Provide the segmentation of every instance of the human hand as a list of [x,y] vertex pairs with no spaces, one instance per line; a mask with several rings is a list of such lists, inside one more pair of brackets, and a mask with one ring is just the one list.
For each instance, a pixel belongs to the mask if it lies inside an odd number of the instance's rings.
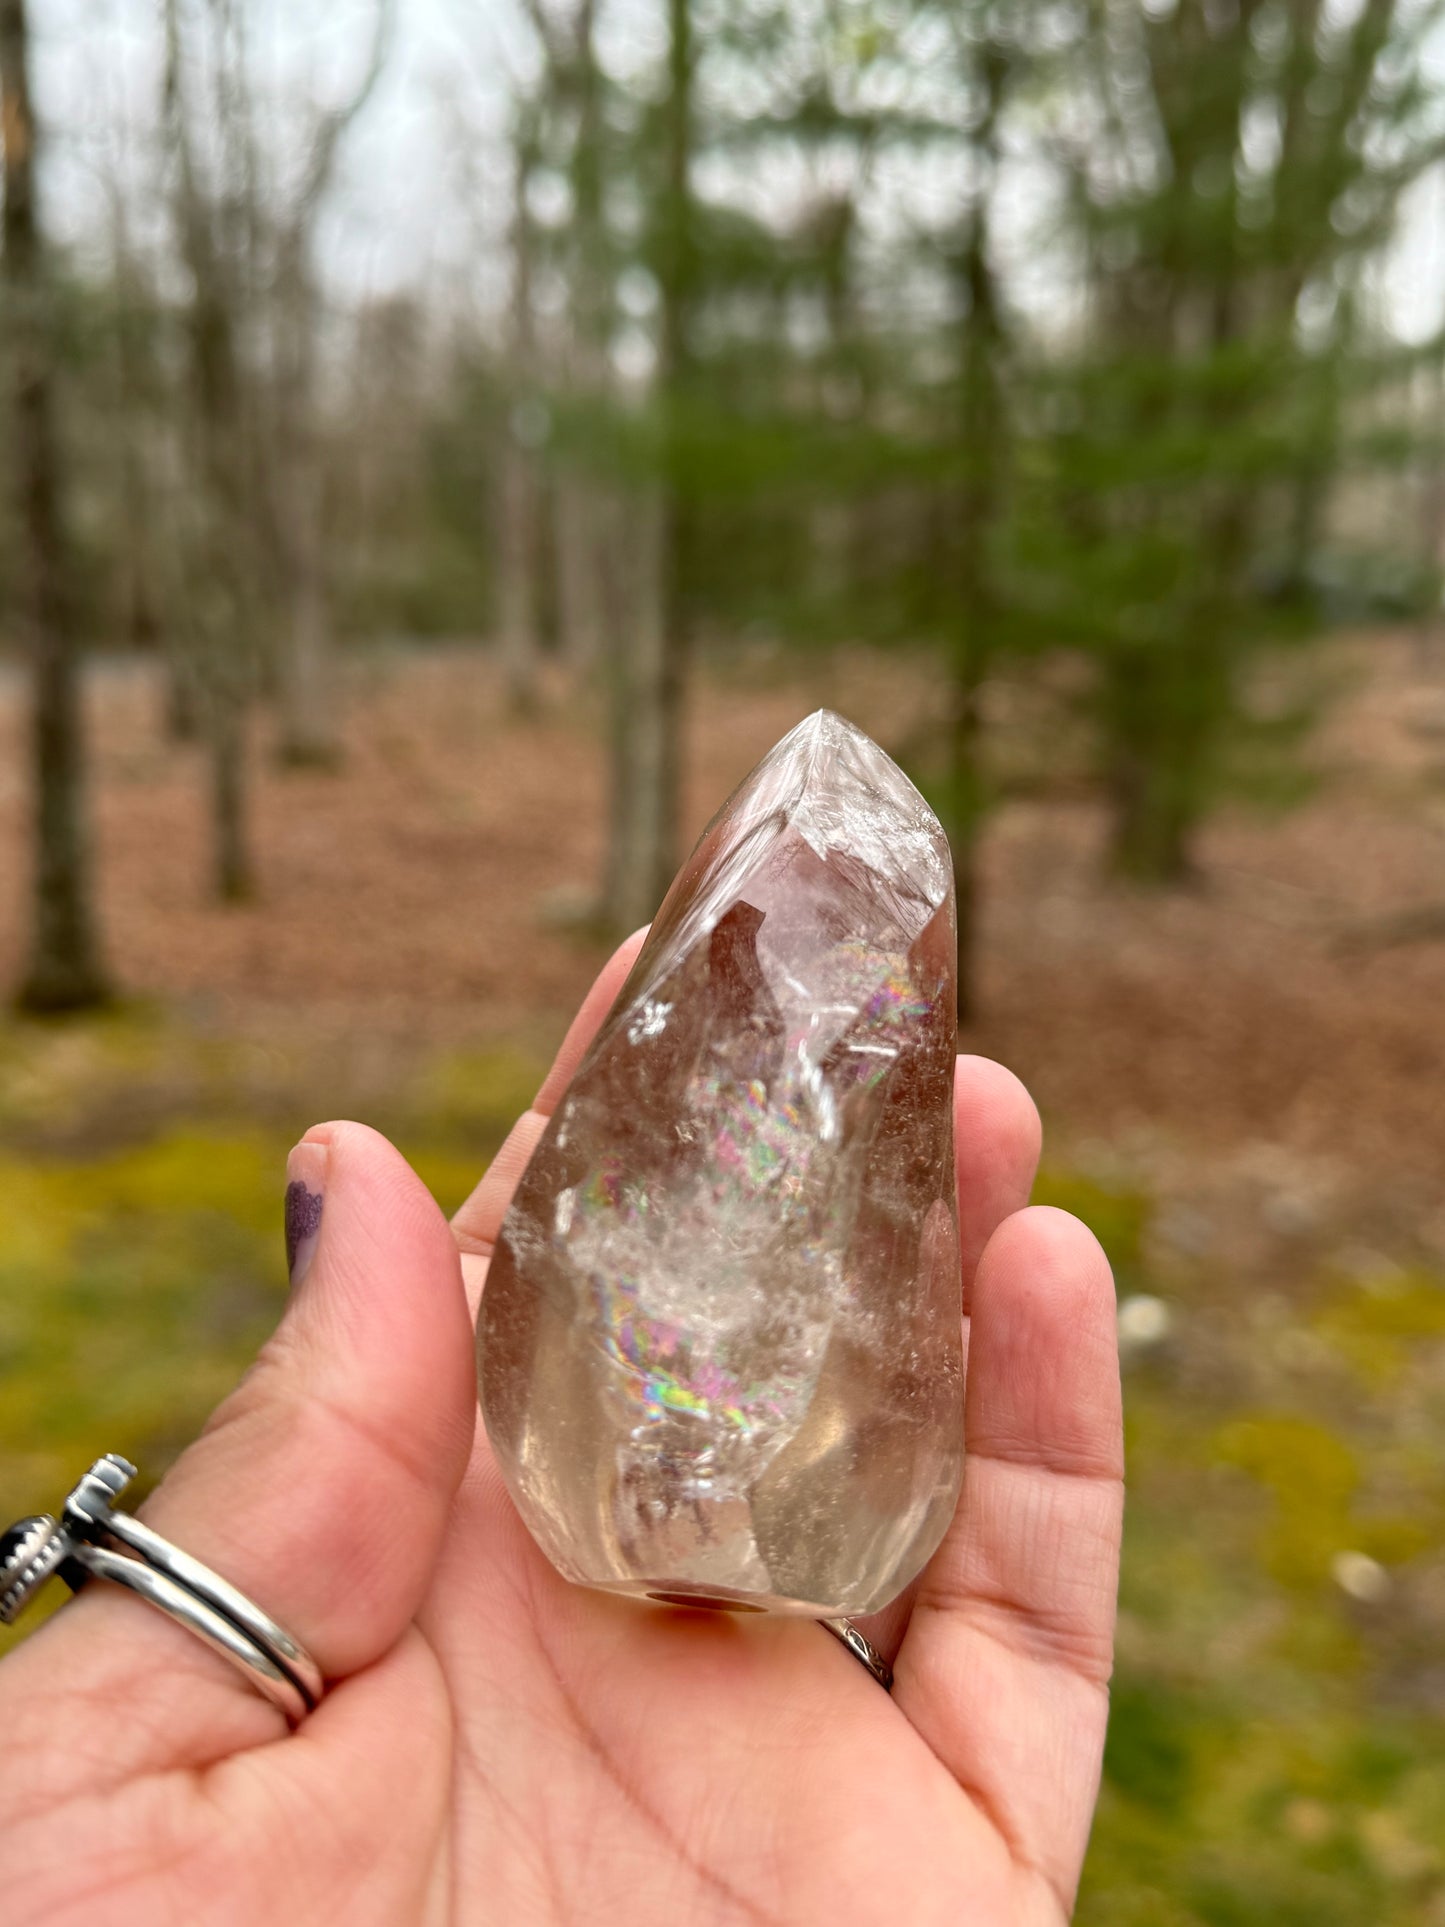
[[556,1575],[518,1520],[476,1420],[471,1323],[508,1196],[635,953],[635,939],[600,976],[538,1097],[449,1231],[424,1187],[387,1142],[357,1124],[319,1126],[293,1155],[293,1173],[325,1199],[314,1247],[276,1336],[143,1509],[147,1521],[245,1590],[310,1646],[331,1684],[324,1702],[295,1732],[222,1660],[120,1589],[94,1584],[0,1665],[0,1830],[8,1920],[34,1927],[158,1923],[449,1927],[449,1923],[776,1922],[1042,1927],[1069,1914],[1095,1802],[1106,1715],[1122,1505],[1122,1441],[1111,1278],[1101,1251],[1077,1220],[1026,1204],[1039,1148],[1038,1115],[1016,1079],[986,1059],[959,1060],[957,1102],[964,1308],[971,1325],[964,1494],[945,1542],[907,1597],[861,1627],[895,1665],[893,1696],[814,1623],[653,1607],[575,1588]]

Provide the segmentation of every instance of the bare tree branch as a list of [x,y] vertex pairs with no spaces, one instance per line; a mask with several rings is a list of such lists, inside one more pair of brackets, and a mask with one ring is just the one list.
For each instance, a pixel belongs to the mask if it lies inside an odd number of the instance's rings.
[[293,219],[298,226],[306,222],[330,186],[341,142],[371,97],[385,67],[393,35],[396,16],[395,0],[377,0],[370,51],[362,77],[348,100],[339,107],[323,114],[312,135],[308,162],[296,200]]

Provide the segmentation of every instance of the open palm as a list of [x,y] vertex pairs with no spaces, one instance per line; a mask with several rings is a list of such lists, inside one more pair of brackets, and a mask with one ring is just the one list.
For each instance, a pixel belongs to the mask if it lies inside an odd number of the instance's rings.
[[958,1126],[964,1305],[971,1326],[965,1487],[955,1524],[911,1595],[865,1628],[896,1664],[891,1699],[844,1649],[811,1622],[647,1607],[568,1586],[537,1552],[511,1506],[475,1418],[471,1319],[509,1192],[634,953],[628,945],[600,977],[537,1101],[449,1232],[421,1184],[385,1141],[356,1124],[319,1127],[303,1157],[325,1195],[317,1252],[259,1363],[144,1508],[151,1523],[245,1588],[312,1647],[333,1686],[297,1733],[219,1660],[129,1594],[93,1586],[0,1666],[0,1823],[9,1919],[25,1923],[346,1924],[734,1922],[1047,1924],[1068,1917],[1093,1809],[1105,1721],[1122,1498],[1119,1401],[1109,1269],[1087,1231],[1059,1212],[1024,1209],[1038,1149],[1038,1117],[1014,1078],[982,1059],[959,1062]]

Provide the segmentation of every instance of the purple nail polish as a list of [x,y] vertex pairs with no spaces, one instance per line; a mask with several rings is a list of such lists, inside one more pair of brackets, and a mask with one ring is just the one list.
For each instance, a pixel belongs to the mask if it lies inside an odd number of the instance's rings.
[[288,1182],[285,1197],[285,1235],[289,1276],[293,1287],[299,1284],[310,1264],[318,1239],[323,1207],[323,1195],[320,1190],[312,1191],[301,1179]]

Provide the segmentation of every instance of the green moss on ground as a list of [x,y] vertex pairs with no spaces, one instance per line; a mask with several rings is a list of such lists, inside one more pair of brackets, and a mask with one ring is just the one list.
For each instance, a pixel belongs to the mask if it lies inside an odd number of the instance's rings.
[[[285,1297],[282,1216],[286,1152],[313,1117],[353,1111],[352,1092],[316,1088],[312,1069],[241,1043],[191,1038],[145,1012],[128,1012],[72,1027],[0,1026],[0,1511],[9,1516],[57,1503],[84,1464],[105,1450],[120,1450],[156,1477],[195,1433],[277,1322]],[[543,1067],[519,1053],[502,1050],[440,1058],[392,1100],[386,1125],[449,1215],[463,1201],[537,1085]],[[18,1635],[0,1631],[1,1653]]]
[[[1086,1218],[1109,1251],[1125,1289],[1159,1295],[1172,1310],[1167,1335],[1128,1364],[1126,1396],[1130,1489],[1117,1677],[1100,1807],[1078,1915],[1088,1927],[1445,1927],[1445,1707],[1439,1645],[1445,1580],[1445,1279],[1387,1265],[1363,1280],[1328,1262],[1288,1315],[1289,1346],[1255,1317],[1260,1280],[1211,1280],[1209,1298],[1188,1266],[1154,1254],[1148,1192],[1053,1168],[1037,1194]],[[56,1033],[0,1031],[0,1513],[55,1501],[81,1465],[104,1448],[126,1451],[154,1476],[193,1434],[274,1324],[284,1298],[280,1207],[286,1149],[313,1116],[376,1106],[315,1085],[312,1069],[241,1043],[188,1040],[145,1012]],[[448,1211],[458,1205],[535,1089],[540,1066],[507,1047],[437,1056],[383,1101],[380,1116]]]

